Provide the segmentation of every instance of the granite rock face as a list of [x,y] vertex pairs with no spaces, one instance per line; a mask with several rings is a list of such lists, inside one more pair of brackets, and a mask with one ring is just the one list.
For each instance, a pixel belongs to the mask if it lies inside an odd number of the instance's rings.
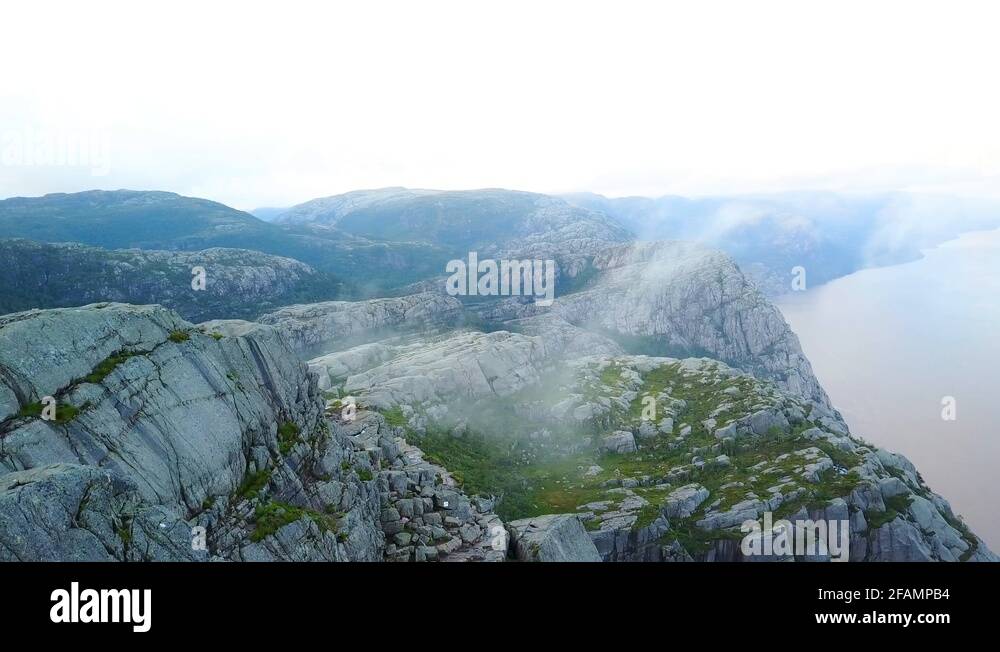
[[[16,313],[0,320],[0,557],[16,559],[59,559],[64,554],[90,559],[372,559],[381,557],[381,535],[376,518],[379,498],[374,481],[363,481],[351,465],[357,455],[348,441],[329,431],[314,378],[273,328],[247,324],[241,336],[210,336],[163,307],[98,304],[79,308]],[[36,407],[44,397],[54,397],[59,407],[54,421],[41,418]],[[337,504],[322,500],[323,483],[341,484]],[[205,547],[197,544],[197,528],[204,528]]]
[[[500,561],[506,558],[508,534],[488,503],[468,498],[445,469],[427,461],[376,413],[364,412],[359,420],[344,420],[336,413],[325,414],[316,379],[275,328],[233,320],[194,326],[161,307],[97,304],[80,308],[17,313],[0,319],[0,560],[377,561]],[[49,395],[59,405],[55,420],[46,420],[32,407]]]
[[297,351],[323,352],[324,347],[342,348],[345,341],[362,338],[360,343],[380,332],[418,330],[433,326],[446,326],[455,324],[461,318],[461,305],[457,299],[436,293],[420,293],[396,298],[374,299],[356,302],[338,301],[288,306],[260,317],[258,322],[273,326],[282,332]]
[[476,331],[458,331],[437,335],[426,334],[382,340],[310,359],[308,364],[319,376],[320,387],[325,390],[342,385],[346,393],[364,393],[368,404],[383,408],[412,403],[447,403],[459,400],[504,397],[536,382],[542,373],[568,357],[596,352],[619,353],[621,348],[607,339],[558,320],[551,329],[544,318],[526,319],[521,332],[498,331],[487,333]]
[[206,559],[206,553],[192,550],[190,528],[169,511],[157,506],[143,505],[134,483],[98,467],[69,464],[53,464],[0,476],[0,561],[32,561],[37,560],[96,561],[170,559],[194,561]]
[[576,515],[554,514],[514,521],[508,524],[517,558],[521,561],[550,562],[599,562],[602,558]]
[[369,403],[375,406],[390,407],[397,404],[428,401],[441,402],[464,398],[481,398],[492,395],[505,396],[538,379],[538,366],[544,362],[545,352],[542,343],[536,338],[501,331],[492,333],[468,332],[431,342],[415,351],[406,352],[370,370],[347,377],[344,391],[365,394]]
[[676,357],[707,356],[751,372],[794,393],[829,405],[828,398],[816,379],[796,337],[778,311],[726,254],[697,244],[682,242],[633,243],[607,248],[595,255],[591,264],[601,273],[584,290],[559,297],[549,309],[511,299],[483,309],[484,316],[501,322],[548,313],[581,328],[626,341],[646,352]]

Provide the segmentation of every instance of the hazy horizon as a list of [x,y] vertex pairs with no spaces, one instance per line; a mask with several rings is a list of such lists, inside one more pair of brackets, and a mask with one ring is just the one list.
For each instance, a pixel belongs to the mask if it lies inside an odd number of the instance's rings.
[[278,9],[250,3],[177,4],[155,15],[155,28],[136,27],[148,14],[128,3],[56,4],[60,21],[51,21],[54,7],[44,2],[5,8],[7,26],[46,25],[45,42],[30,29],[11,29],[0,45],[0,57],[13,62],[0,95],[0,196],[29,196],[94,188],[152,188],[211,198],[241,209],[285,205],[355,189],[399,185],[429,188],[507,187],[550,194],[590,191],[608,196],[729,195],[794,189],[938,192],[998,197],[1000,135],[993,125],[1000,108],[1000,89],[990,82],[1000,46],[992,34],[992,6],[964,4],[947,13],[909,3],[841,3],[817,17],[798,2],[669,5],[658,3],[507,3],[500,9],[455,1],[420,6],[394,1],[335,7],[289,3]]

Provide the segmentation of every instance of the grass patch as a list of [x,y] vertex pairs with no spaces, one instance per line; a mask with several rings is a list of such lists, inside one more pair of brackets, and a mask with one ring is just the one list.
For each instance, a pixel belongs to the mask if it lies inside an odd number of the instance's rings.
[[529,463],[523,461],[524,444],[522,440],[496,435],[492,436],[470,431],[462,437],[455,437],[449,431],[430,426],[424,434],[409,433],[408,437],[423,450],[428,461],[446,468],[467,494],[496,495],[500,498],[495,510],[505,521],[552,513],[575,513],[579,505],[602,498],[605,490],[595,486],[586,485],[581,481],[578,466],[586,467],[595,463],[594,453],[558,454],[543,455]]
[[912,496],[905,494],[893,496],[884,500],[887,510],[892,509],[899,513],[907,512],[912,504],[913,500]]
[[[251,541],[258,542],[273,534],[282,527],[306,517],[313,521],[322,532],[337,532],[340,525],[334,516],[321,513],[310,509],[297,507],[286,503],[275,501],[270,501],[257,507],[254,514],[255,528],[250,537]],[[346,533],[338,533],[338,540],[346,540]]]
[[42,410],[45,408],[41,402],[32,402],[21,407],[18,413],[17,417],[33,417],[37,418],[41,416]]
[[178,343],[184,342],[190,340],[190,335],[188,332],[181,330],[174,330],[169,334],[168,338],[171,342]]
[[661,510],[659,504],[650,504],[641,508],[637,515],[637,519],[632,529],[635,530],[646,527],[652,524],[660,515]]
[[[73,420],[81,411],[90,406],[89,402],[83,404],[83,406],[79,407],[66,403],[56,402],[55,419],[46,421],[59,424],[65,424]],[[46,406],[39,402],[33,402],[21,407],[17,416],[19,417],[41,418],[42,413]]]
[[818,483],[812,490],[812,503],[820,503],[824,506],[834,499],[847,496],[856,488],[861,481],[860,477],[854,470],[842,476],[832,468],[820,474]]
[[267,486],[271,478],[272,473],[272,469],[265,469],[254,473],[250,473],[245,476],[243,482],[234,495],[238,498],[252,499],[257,497],[260,492]]
[[774,521],[787,519],[797,513],[800,509],[804,507],[808,508],[810,504],[818,504],[819,502],[808,496],[803,496],[795,499],[784,501],[773,513],[773,517]]
[[610,364],[601,371],[600,378],[600,382],[604,385],[612,387],[616,386],[619,382],[621,378],[621,369],[619,365],[613,363]]
[[899,495],[885,499],[886,511],[879,511],[869,510],[865,512],[865,517],[870,529],[876,529],[890,522],[907,511],[912,503],[912,497],[908,495]]
[[900,515],[894,510],[888,509],[882,512],[871,510],[866,511],[865,515],[869,530],[877,529],[893,520]]
[[263,505],[258,506],[255,511],[255,528],[250,537],[251,541],[258,542],[273,534],[282,527],[298,520],[305,515],[303,509],[284,503],[271,501]]
[[287,455],[295,445],[301,441],[299,428],[294,422],[283,422],[278,428],[278,436],[279,450],[282,455]]
[[67,423],[73,420],[79,413],[82,410],[74,405],[61,403],[57,405],[55,422],[61,424]]
[[404,416],[400,407],[396,406],[382,412],[382,414],[390,426],[397,427],[406,427],[407,423],[406,417]]
[[741,532],[728,530],[704,530],[694,525],[694,519],[689,518],[672,526],[671,530],[662,537],[664,544],[675,540],[693,557],[705,554],[710,551],[716,541],[725,540],[740,540],[745,536]]
[[135,356],[136,354],[124,351],[122,351],[107,358],[101,362],[93,369],[91,373],[84,377],[83,380],[88,383],[97,384],[101,382],[117,367],[128,359]]
[[827,441],[817,441],[812,444],[821,450],[839,467],[850,469],[861,464],[862,458],[856,453],[844,451]]

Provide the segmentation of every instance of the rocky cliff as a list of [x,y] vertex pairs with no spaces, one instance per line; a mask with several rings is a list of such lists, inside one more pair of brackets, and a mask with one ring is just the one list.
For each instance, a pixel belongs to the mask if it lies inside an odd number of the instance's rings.
[[[844,553],[851,561],[997,561],[997,557],[952,511],[947,501],[931,491],[909,461],[852,436],[841,418],[826,406],[713,360],[606,355],[564,359],[565,367],[537,371],[534,377],[521,379],[515,390],[476,389],[475,374],[457,382],[429,371],[405,393],[398,376],[380,371],[347,379],[358,402],[376,404],[405,427],[406,437],[443,462],[471,491],[497,497],[496,510],[509,521],[516,557],[525,560],[586,560],[596,556],[606,561],[687,561],[828,560],[832,555],[825,545],[815,554],[747,555],[740,547],[746,521],[785,520],[801,528],[805,522],[845,523],[849,545]],[[373,384],[360,390],[355,387],[360,377]],[[453,400],[441,403],[439,387]],[[391,405],[403,395],[409,402]],[[485,371],[492,362],[479,360]]]
[[[442,545],[441,556],[476,557],[471,546],[483,542],[495,516],[475,509],[457,489],[438,489],[444,478],[426,470],[389,428],[355,430],[327,417],[314,379],[275,328],[235,321],[209,334],[160,307],[97,304],[78,308],[17,313],[0,318],[0,560],[379,560],[402,552],[385,544],[387,518],[382,505],[412,496],[408,481],[416,468],[417,494],[430,492],[423,517],[443,527],[420,539],[422,559]],[[56,400],[55,418],[45,418],[48,396]],[[495,547],[504,556],[506,539]]]
[[365,301],[292,305],[265,315],[259,321],[217,320],[194,325],[167,308],[108,303],[0,316],[0,559],[490,561],[690,561],[830,558],[831,554],[748,556],[740,547],[742,524],[767,518],[849,523],[850,560],[996,561],[996,557],[904,459],[852,436],[825,396],[782,317],[723,254],[677,242],[612,248],[588,260],[599,273],[582,291],[562,296],[547,310],[512,298],[479,307],[484,332],[470,328],[460,302],[436,292]]
[[480,307],[482,319],[533,332],[551,330],[560,321],[612,338],[628,352],[682,357],[702,355],[717,359],[774,382],[791,392],[829,405],[828,398],[813,373],[796,337],[778,310],[724,253],[713,249],[687,242],[661,242],[624,245],[606,248],[592,258],[592,266],[600,273],[581,291],[560,295],[549,309],[513,298]]

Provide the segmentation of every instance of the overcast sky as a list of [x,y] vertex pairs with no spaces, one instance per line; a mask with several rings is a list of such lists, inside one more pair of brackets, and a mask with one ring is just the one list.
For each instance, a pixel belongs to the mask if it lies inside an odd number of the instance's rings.
[[[399,185],[435,188],[504,187],[549,192],[590,190],[610,195],[709,194],[813,188],[856,190],[910,189],[1000,195],[1000,38],[996,38],[1000,12],[987,2],[677,2],[454,1],[318,3],[270,2],[64,3],[33,1],[0,8],[0,197],[101,188],[162,189],[215,199],[237,207],[281,206],[354,189]],[[54,154],[84,142],[92,147],[72,165],[61,164]]]

